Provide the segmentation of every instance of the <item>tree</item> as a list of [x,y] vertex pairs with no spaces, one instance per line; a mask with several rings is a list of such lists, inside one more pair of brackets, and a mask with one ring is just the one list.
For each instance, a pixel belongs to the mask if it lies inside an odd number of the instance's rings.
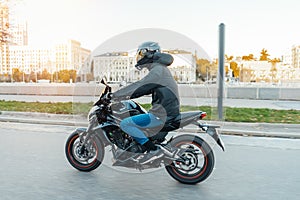
[[36,82],[37,82],[37,74],[34,72],[32,70],[29,76],[29,81]]
[[22,75],[23,75],[21,71],[17,68],[13,68],[12,71],[12,75],[13,81],[18,82],[22,81]]
[[281,62],[280,58],[276,58],[272,59],[269,59],[269,62],[273,63],[271,64],[275,63],[275,64],[279,62]]
[[232,69],[233,73],[233,77],[238,78],[239,78],[240,74],[240,69],[237,63],[233,61],[231,62],[230,63],[230,68]]
[[252,54],[247,55],[249,56],[242,56],[242,60],[244,60],[248,61],[255,60],[254,55]]
[[44,69],[41,74],[40,72],[38,75],[38,79],[43,79],[50,80],[51,78],[51,74],[46,70],[48,69]]
[[225,54],[225,57],[226,61],[232,61],[234,57],[235,56],[229,56]]
[[197,65],[196,74],[197,72],[197,77],[201,78],[202,80],[209,79],[214,76],[216,76],[217,72],[217,63],[213,62],[211,63],[209,60],[205,59],[197,59],[196,63]]
[[73,84],[76,80],[76,75],[77,77],[76,73],[77,74],[76,70],[69,70],[70,78],[71,79],[72,79]]
[[273,58],[275,59],[270,59],[269,61],[272,65],[271,69],[270,69],[272,81],[272,83],[275,81],[278,81],[274,79],[276,79],[277,70],[276,65],[279,61],[280,62],[282,61],[278,58]]
[[61,70],[58,72],[58,76],[59,82],[65,82],[66,83],[70,81],[70,76],[68,72],[68,70]]
[[206,74],[207,70],[208,67],[209,69],[211,64],[209,60],[205,59],[199,59],[196,61],[197,67],[197,72],[200,74]]
[[58,73],[58,78],[60,82],[64,82],[66,83],[70,82],[71,79],[73,83],[74,81],[75,83],[76,77],[76,70],[60,70]]
[[259,54],[261,54],[260,59],[260,61],[268,61],[269,59],[267,58],[271,55],[268,54],[266,49],[262,49],[261,53]]

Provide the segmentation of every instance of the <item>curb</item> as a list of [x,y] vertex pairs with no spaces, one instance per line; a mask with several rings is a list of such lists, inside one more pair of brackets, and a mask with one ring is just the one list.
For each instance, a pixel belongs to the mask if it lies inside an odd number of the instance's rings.
[[87,126],[87,123],[79,122],[64,121],[52,120],[48,120],[38,119],[40,120],[32,119],[16,118],[4,117],[0,117],[0,122],[4,122],[21,123],[39,124],[51,125],[55,125],[72,126]]
[[[226,128],[228,126],[233,126],[239,123],[230,122],[226,122],[226,125],[221,128],[218,132],[222,135],[242,136],[253,137],[264,137],[281,138],[296,139],[300,139],[300,133],[295,133],[291,132],[282,134],[282,132],[255,131],[249,130],[242,130],[238,129]],[[84,127],[88,125],[88,122],[79,121],[77,122],[69,120],[62,120],[40,119],[36,119],[28,117],[26,120],[26,118],[8,117],[2,117],[0,114],[0,122],[26,123],[35,124],[55,125],[72,126],[84,126]],[[257,126],[273,126],[280,128],[288,126],[290,128],[299,128],[300,126],[300,125],[296,124],[273,124],[262,123],[258,124],[254,124]],[[178,131],[182,131],[190,133],[197,133],[204,132],[199,129],[186,127],[186,128],[179,129]],[[253,127],[253,124],[249,123],[240,123],[241,124],[246,127]],[[220,122],[210,122],[216,124],[220,124]]]

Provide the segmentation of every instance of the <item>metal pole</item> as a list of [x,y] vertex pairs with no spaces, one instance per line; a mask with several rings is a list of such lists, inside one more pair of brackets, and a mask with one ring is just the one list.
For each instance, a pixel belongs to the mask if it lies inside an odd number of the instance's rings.
[[225,48],[225,26],[222,22],[219,26],[219,56],[218,60],[219,65],[218,82],[218,118],[219,120],[223,120],[223,105],[224,87],[224,58],[225,52],[224,54]]

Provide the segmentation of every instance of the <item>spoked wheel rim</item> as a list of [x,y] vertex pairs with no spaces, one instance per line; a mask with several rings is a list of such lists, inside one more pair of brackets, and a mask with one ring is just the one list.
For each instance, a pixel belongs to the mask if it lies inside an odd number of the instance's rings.
[[193,179],[197,178],[203,174],[206,170],[208,163],[206,154],[202,147],[198,144],[194,142],[186,141],[184,141],[177,144],[176,143],[176,147],[184,151],[181,155],[181,156],[184,160],[184,162],[176,161],[174,161],[171,165],[174,172],[176,174],[180,177],[186,179]]
[[74,145],[72,147],[72,152],[75,159],[77,161],[82,164],[87,165],[94,162],[94,161],[97,157],[97,146],[94,142],[83,147],[82,146],[80,143],[79,138],[76,138],[78,139],[74,141]]
[[70,142],[69,141],[68,152],[69,156],[70,154],[71,161],[74,165],[80,167],[87,168],[91,166],[97,161],[98,153],[98,147],[95,141],[93,141],[82,149],[81,147],[82,147],[80,143],[79,135],[74,135],[74,136]]

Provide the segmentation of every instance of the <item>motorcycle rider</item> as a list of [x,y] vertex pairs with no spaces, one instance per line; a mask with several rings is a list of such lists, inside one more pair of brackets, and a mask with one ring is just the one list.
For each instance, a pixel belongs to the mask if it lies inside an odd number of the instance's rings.
[[173,58],[170,54],[162,53],[159,45],[155,42],[143,42],[138,48],[136,58],[137,63],[135,66],[138,70],[142,70],[144,68],[148,69],[149,73],[142,79],[124,87],[115,92],[110,94],[110,98],[113,100],[132,99],[151,94],[152,96],[152,106],[147,114],[141,114],[125,118],[121,121],[120,126],[122,130],[133,137],[136,141],[142,145],[143,151],[149,152],[143,156],[139,161],[142,165],[163,156],[163,152],[156,146],[152,143],[144,133],[142,129],[148,128],[160,130],[164,126],[165,122],[179,115],[180,113],[180,107],[178,91],[178,87],[170,71],[167,67],[173,63]]

